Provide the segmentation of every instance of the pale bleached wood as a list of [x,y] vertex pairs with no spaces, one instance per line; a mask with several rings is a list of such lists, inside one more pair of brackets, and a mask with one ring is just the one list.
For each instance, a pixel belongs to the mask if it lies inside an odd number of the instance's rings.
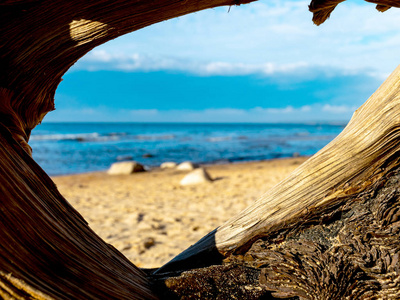
[[359,299],[369,300],[378,299],[400,299],[400,269],[398,265],[400,254],[400,65],[365,104],[356,111],[348,125],[337,138],[298,168],[286,179],[266,193],[254,204],[209,234],[152,274],[166,297],[175,296],[182,299],[193,297],[208,299],[228,298],[232,295],[238,299],[273,299],[278,298],[326,300]]
[[220,227],[215,234],[216,245],[220,252],[227,253],[243,245],[256,236],[274,229],[278,226],[290,226],[290,220],[299,218],[313,208],[325,205],[342,197],[358,193],[372,184],[389,170],[390,164],[385,170],[383,166],[395,159],[395,155],[400,149],[400,65],[374,94],[354,114],[351,120],[341,134],[292,173],[289,177],[262,196],[256,203]]
[[[225,5],[241,5],[252,0],[218,0],[202,1],[198,0],[154,1],[105,0],[91,1],[75,0],[71,1],[37,0],[2,0],[0,4],[0,169],[1,214],[0,297],[14,299],[137,299],[154,297],[145,274],[131,264],[117,251],[99,239],[90,229],[77,212],[70,207],[47,176],[27,154],[31,150],[26,143],[32,130],[54,106],[55,91],[64,73],[80,58],[93,48],[119,36],[161,21],[204,9]],[[337,149],[331,149],[335,155],[326,152],[313,165],[315,174],[309,174],[299,181],[296,174],[261,200],[242,215],[222,226],[216,234],[212,233],[193,248],[191,255],[200,249],[214,257],[216,248],[225,255],[243,246],[259,234],[263,234],[277,226],[289,226],[292,219],[300,215],[311,206],[324,205],[355,187],[359,190],[367,186],[361,182],[397,148],[397,128],[391,126],[393,118],[389,120],[380,139],[367,131],[373,122],[383,121],[374,117],[371,124],[367,122],[364,128],[354,132],[361,135],[354,142],[360,144],[371,136],[377,142],[370,145],[371,149],[360,154],[357,147],[342,145]],[[320,11],[331,10],[331,1],[318,0]],[[397,5],[398,1],[383,0],[381,10]],[[396,114],[396,110],[378,106],[390,117]],[[353,171],[352,166],[338,163],[335,159],[347,161],[360,169]],[[369,169],[360,160],[368,164],[376,164]],[[319,183],[323,188],[311,190]],[[345,142],[354,138],[350,133]],[[380,147],[389,147],[387,153]],[[308,185],[308,191],[303,187],[303,183]],[[346,156],[357,155],[355,159]],[[347,174],[344,180],[340,174]],[[343,151],[344,158],[338,152]],[[295,199],[304,203],[298,204]]]
[[400,65],[370,98],[354,114],[350,122],[339,136],[299,167],[286,179],[264,194],[259,200],[179,255],[159,270],[158,273],[181,268],[186,265],[194,267],[200,266],[205,257],[214,256],[215,261],[228,256],[232,253],[240,251],[259,237],[268,237],[278,231],[290,228],[302,220],[307,221],[308,213],[320,208],[332,206],[343,198],[348,198],[361,192],[369,187],[399,163],[397,155],[400,149]]

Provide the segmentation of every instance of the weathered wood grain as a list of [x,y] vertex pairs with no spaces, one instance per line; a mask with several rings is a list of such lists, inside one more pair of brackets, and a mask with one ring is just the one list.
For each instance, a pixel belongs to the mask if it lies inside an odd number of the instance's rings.
[[[14,114],[20,118],[17,123],[24,138],[27,142],[31,131],[41,121],[48,112],[55,109],[54,96],[57,87],[66,71],[80,58],[95,47],[125,34],[159,22],[200,10],[226,5],[238,5],[248,3],[257,0],[212,0],[208,1],[192,0],[175,0],[171,1],[161,0],[148,1],[112,0],[85,1],[81,0],[62,1],[42,0],[1,0],[0,8],[0,87],[8,91],[12,96],[10,104]],[[325,21],[337,4],[345,0],[313,0],[310,5],[310,9],[314,14],[314,23],[319,24]],[[372,1],[379,4],[382,11],[392,6],[400,7],[400,2],[393,0]]]
[[239,299],[313,299],[317,300],[370,299],[400,299],[400,168],[396,167],[391,173],[379,179],[373,185],[356,195],[350,195],[342,200],[342,204],[308,214],[307,219],[301,220],[294,227],[276,231],[274,236],[262,237],[254,241],[249,249],[242,253],[229,255],[221,264],[179,273],[157,274],[153,280],[158,283],[158,290],[169,299],[233,299],[232,294]]
[[[313,14],[313,22],[317,25],[324,23],[330,16],[338,4],[347,0],[312,0],[310,4],[309,9]],[[400,7],[400,1],[396,0],[365,0],[365,1],[377,4],[376,9],[381,12],[383,12],[393,7]]]
[[152,293],[149,288],[145,274],[135,266],[112,246],[105,243],[90,229],[86,222],[59,193],[53,182],[13,138],[10,132],[0,123],[0,281],[0,296],[5,299],[48,299],[153,299]]
[[[148,299],[154,297],[145,274],[134,266],[112,247],[106,244],[93,233],[82,218],[58,192],[51,180],[29,156],[31,149],[27,143],[32,129],[55,107],[54,98],[55,91],[64,73],[80,58],[96,46],[122,35],[161,21],[204,9],[225,5],[240,5],[253,0],[174,0],[170,1],[162,0],[88,0],[0,0],[0,251],[0,297],[7,299]],[[316,222],[328,226],[346,206],[379,183],[388,180],[398,165],[399,136],[399,69],[355,115],[348,127],[337,139],[251,207],[213,232],[152,276],[161,296],[197,295],[206,280],[210,280],[204,295],[209,298],[246,297],[272,297],[270,290],[283,297],[295,295],[306,299],[314,288],[323,296],[330,293],[323,285],[316,287],[309,281],[327,277],[329,282],[347,284],[332,267],[342,266],[349,269],[345,276],[358,276],[359,269],[354,269],[353,257],[367,259],[350,253],[370,253],[370,262],[359,267],[367,274],[378,274],[366,283],[365,291],[375,284],[386,290],[385,295],[397,295],[397,245],[390,237],[379,240],[380,248],[376,248],[372,242],[374,237],[358,243],[349,238],[341,239],[334,251],[331,244],[329,252],[313,239],[302,246],[297,245],[307,229]],[[382,211],[383,223],[376,223],[377,218],[358,218],[363,228],[369,228],[367,222],[388,225],[393,238],[397,236],[397,202],[389,197],[388,205],[376,205],[372,214]],[[322,24],[341,0],[313,0],[310,6],[316,24]],[[378,10],[383,11],[393,6],[400,7],[399,0],[376,1]],[[205,268],[176,278],[177,272],[187,271],[200,266]],[[249,263],[258,252],[262,266]],[[338,259],[326,258],[324,253],[332,253]],[[342,261],[336,256],[344,251]],[[330,273],[321,277],[317,272],[326,272]],[[370,227],[381,235],[380,228]],[[317,255],[321,260],[313,260],[312,254]],[[346,295],[339,289],[335,295]],[[354,248],[353,252],[348,251],[347,245]],[[220,264],[213,269],[210,264]],[[319,266],[322,260],[327,265]],[[391,195],[387,189],[385,197]]]
[[379,178],[390,172],[392,168],[398,165],[398,155],[400,148],[400,94],[400,65],[377,91],[370,97],[368,101],[355,112],[351,120],[341,134],[297,169],[286,179],[259,199],[255,204],[219,228],[215,235],[216,245],[220,252],[227,253],[244,245],[258,235],[285,226],[291,227],[291,219],[296,219],[306,215],[313,210],[325,205],[331,205],[344,197],[359,193],[376,182]]
[[[196,293],[201,294],[203,299],[218,299],[218,295],[226,295],[232,292],[228,283],[220,292],[226,277],[233,276],[243,267],[259,279],[249,282],[247,277],[237,278],[237,292],[247,285],[250,299],[292,298],[297,299],[400,299],[400,293],[400,126],[400,65],[385,82],[355,114],[349,124],[337,138],[302,165],[286,179],[264,195],[255,204],[221,226],[154,273],[154,279],[166,293],[171,293],[178,299],[192,299]],[[221,279],[215,278],[213,272],[225,270]],[[193,279],[204,284],[194,284]],[[190,291],[181,287],[193,287]]]
[[348,125],[338,137],[299,167],[286,179],[269,191],[251,206],[221,226],[175,258],[159,271],[164,271],[182,264],[187,265],[189,260],[194,266],[203,261],[205,256],[212,256],[217,260],[227,256],[234,252],[240,252],[246,249],[257,237],[273,235],[280,230],[292,228],[300,220],[306,221],[311,213],[329,207],[333,207],[351,195],[356,195],[369,187],[399,164],[400,138],[400,78],[400,65],[393,73],[369,99],[366,103],[356,111]]
[[42,120],[46,113],[55,109],[54,96],[57,87],[66,71],[80,58],[95,47],[122,35],[156,23],[193,12],[222,5],[239,5],[253,0],[212,0],[208,1],[192,0],[174,0],[170,1],[162,0],[147,1],[117,0],[113,1],[109,0],[86,1],[80,0],[63,1],[43,0],[9,0],[0,2],[0,88],[7,89],[12,96],[10,106],[13,110],[13,114],[19,116],[18,125],[26,141],[28,141],[31,130]]

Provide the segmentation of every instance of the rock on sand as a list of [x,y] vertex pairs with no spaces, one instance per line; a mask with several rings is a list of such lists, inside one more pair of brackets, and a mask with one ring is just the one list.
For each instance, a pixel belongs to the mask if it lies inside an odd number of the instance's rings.
[[161,164],[160,167],[162,169],[166,169],[175,168],[177,165],[177,163],[173,162],[165,162]]
[[200,183],[210,182],[213,180],[204,168],[199,168],[194,170],[188,174],[180,181],[180,185],[184,186],[189,185],[202,184]]
[[177,167],[177,170],[184,171],[189,171],[194,170],[194,169],[199,167],[198,164],[195,164],[189,161],[188,161],[180,163]]
[[126,162],[121,162],[113,163],[110,168],[107,172],[110,175],[127,175],[138,172],[142,172],[145,171],[143,166],[135,161],[124,161]]

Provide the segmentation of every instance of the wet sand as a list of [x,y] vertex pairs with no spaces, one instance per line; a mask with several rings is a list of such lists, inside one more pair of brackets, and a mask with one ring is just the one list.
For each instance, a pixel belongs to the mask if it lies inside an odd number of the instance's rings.
[[106,241],[118,249],[136,265],[143,268],[152,268],[161,266],[205,235],[251,204],[272,187],[283,179],[306,159],[302,157],[267,161],[205,166],[214,181],[191,186],[180,186],[179,182],[187,172],[170,169],[156,169],[146,172],[129,175],[108,175],[104,172],[53,177],[61,193],[84,217],[92,229]]

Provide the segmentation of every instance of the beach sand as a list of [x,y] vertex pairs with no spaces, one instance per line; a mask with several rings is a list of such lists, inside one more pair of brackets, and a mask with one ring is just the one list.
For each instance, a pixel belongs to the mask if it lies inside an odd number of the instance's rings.
[[137,266],[144,268],[152,268],[161,266],[205,235],[251,204],[307,159],[300,157],[299,158],[281,159],[267,161],[205,166],[212,178],[217,179],[212,182],[189,186],[180,186],[179,182],[187,172],[170,169],[165,170],[157,169],[146,172],[129,175],[108,175],[104,172],[52,177],[61,193],[83,216],[94,231],[108,243],[112,244]]

